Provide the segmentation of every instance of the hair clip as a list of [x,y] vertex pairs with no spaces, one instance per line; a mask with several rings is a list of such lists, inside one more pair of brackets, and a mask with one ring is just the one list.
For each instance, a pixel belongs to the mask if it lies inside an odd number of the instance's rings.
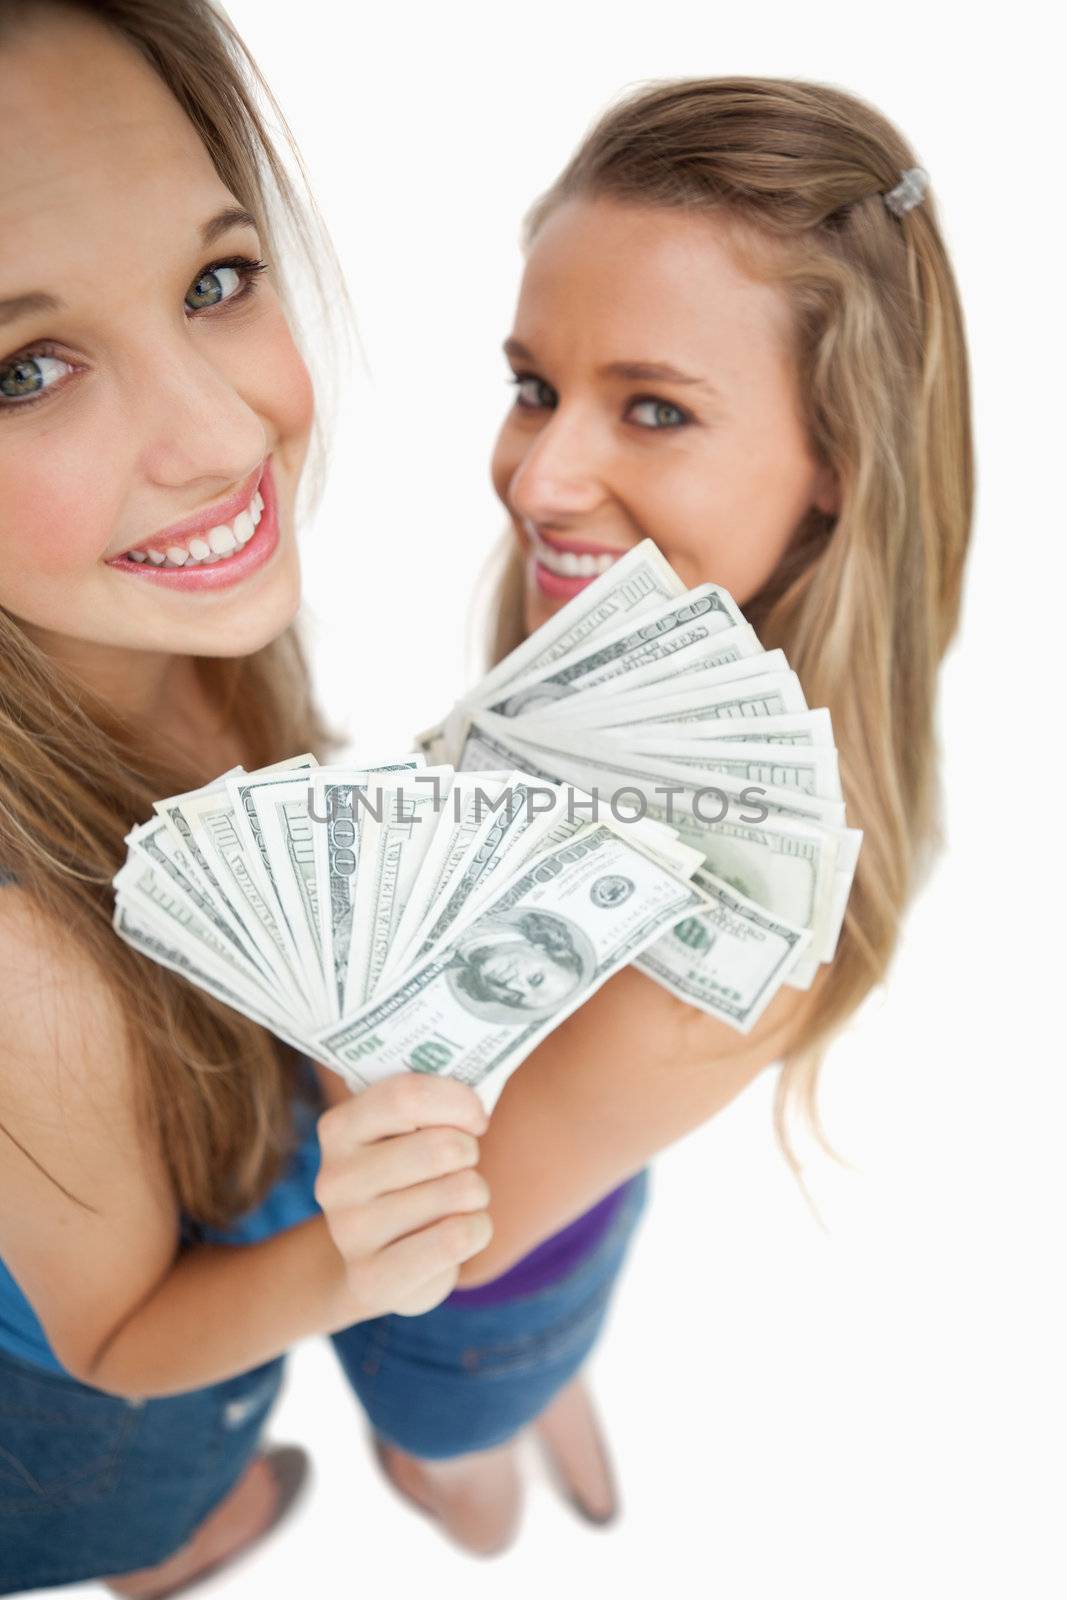
[[929,174],[920,167],[912,167],[901,172],[901,182],[894,188],[882,195],[888,209],[898,216],[902,216],[923,200],[929,181]]

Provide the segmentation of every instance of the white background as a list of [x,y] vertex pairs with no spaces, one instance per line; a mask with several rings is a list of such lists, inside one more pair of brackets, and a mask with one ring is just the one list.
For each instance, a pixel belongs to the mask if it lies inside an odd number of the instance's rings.
[[1036,8],[1017,5],[983,23],[972,8],[596,3],[350,6],[332,0],[231,0],[230,9],[294,128],[351,289],[369,370],[354,366],[324,505],[304,537],[306,592],[321,699],[366,752],[397,748],[444,711],[464,684],[463,626],[476,576],[503,522],[487,478],[491,443],[509,397],[501,353],[519,280],[519,215],[554,175],[597,112],[624,87],[653,77],[754,73],[826,80],[872,100],[900,126],[928,170],[962,290],[973,362],[980,495],[962,633],[944,668],[942,717],[949,851],[908,921],[892,976],[833,1048],[821,1097],[830,1138],[858,1170],[840,1171],[814,1149],[806,1167],[829,1231],[819,1231],[772,1141],[770,1073],[724,1113],[655,1161],[653,1202],[589,1372],[621,1474],[626,1515],[612,1530],[587,1529],[531,1467],[526,1523],[514,1549],[490,1563],[463,1556],[392,1496],[369,1459],[362,1420],[324,1342],[299,1348],[270,1433],[314,1450],[314,1492],[279,1535],[206,1596],[415,1594],[528,1597],[663,1587],[681,1597],[1063,1596],[1062,1227],[1062,819],[1050,753],[1061,754],[1062,672],[1052,650],[1063,608],[1062,391],[1062,167],[1053,53]]

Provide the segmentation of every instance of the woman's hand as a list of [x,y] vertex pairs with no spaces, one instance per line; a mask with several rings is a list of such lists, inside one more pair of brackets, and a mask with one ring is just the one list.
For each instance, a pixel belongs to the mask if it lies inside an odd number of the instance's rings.
[[415,1316],[439,1304],[457,1284],[460,1264],[484,1248],[492,1234],[488,1185],[475,1169],[488,1118],[473,1088],[454,1080],[405,1071],[377,1083],[321,1114],[317,1124],[322,1160],[314,1192],[344,1265],[345,1283],[338,1327],[391,1312]]

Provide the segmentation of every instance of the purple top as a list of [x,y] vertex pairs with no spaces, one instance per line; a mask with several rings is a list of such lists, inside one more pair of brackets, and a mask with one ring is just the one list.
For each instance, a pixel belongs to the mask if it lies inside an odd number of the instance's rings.
[[471,1306],[493,1305],[533,1293],[555,1282],[571,1270],[596,1246],[616,1215],[632,1182],[631,1177],[560,1231],[544,1240],[503,1274],[483,1284],[471,1288],[454,1290],[443,1303]]

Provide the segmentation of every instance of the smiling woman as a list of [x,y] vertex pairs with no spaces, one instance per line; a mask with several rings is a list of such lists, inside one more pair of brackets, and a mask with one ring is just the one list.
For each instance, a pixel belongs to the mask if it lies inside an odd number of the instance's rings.
[[[222,65],[238,42],[206,27],[217,57],[189,50],[191,7],[0,6],[0,55],[8,129],[0,196],[0,297],[5,313],[0,399],[0,857],[28,901],[77,935],[121,998],[132,1043],[143,1057],[149,1116],[156,1129],[201,1127],[201,1138],[163,1139],[176,1191],[187,1208],[210,1219],[259,1194],[277,1168],[287,1112],[286,1071],[271,1042],[235,1013],[208,1001],[191,1005],[174,975],[130,960],[110,929],[110,883],[126,831],[159,794],[197,785],[237,760],[255,765],[329,744],[311,699],[293,619],[300,599],[294,500],[315,422],[310,377],[290,328],[283,280],[276,266],[271,211],[303,213],[238,74]],[[226,1090],[203,1069],[218,1058],[236,1063]],[[197,104],[215,159],[180,103]],[[167,93],[151,63],[164,59],[175,93]],[[190,1075],[173,1071],[176,1055],[204,1065]],[[124,34],[101,27],[110,10]]]
[[[320,289],[334,260],[310,201],[300,202],[258,106],[286,125],[240,41],[211,0],[0,0],[0,94],[6,122],[0,181],[0,958],[0,1140],[0,1594],[103,1576],[116,1594],[171,1596],[260,1537],[283,1513],[307,1472],[302,1450],[257,1451],[288,1348],[308,1334],[330,1335],[394,1480],[473,1549],[489,1550],[516,1527],[518,1479],[496,1447],[550,1404],[591,1347],[644,1197],[639,1184],[602,1221],[593,1250],[564,1232],[536,1257],[537,1304],[494,1286],[448,1305],[460,1269],[492,1235],[486,1183],[475,1168],[487,1119],[469,1085],[410,1072],[351,1096],[341,1082],[237,1012],[114,936],[112,884],[129,830],[161,796],[196,788],[232,766],[260,767],[334,746],[315,708],[295,621],[300,595],[297,498],[318,416],[276,244],[286,223]],[[512,951],[469,954],[493,1002],[534,1006],[546,986],[574,981],[558,939],[526,928],[508,933]],[[336,276],[322,310],[345,299]],[[189,913],[155,888],[178,922]]]
[[[517,394],[495,441],[492,482],[510,518],[492,616],[491,666],[643,537],[652,539],[688,587],[711,581],[729,590],[766,649],[783,648],[809,703],[830,708],[849,820],[865,834],[837,951],[765,1052],[765,1064],[780,1059],[774,1117],[783,1152],[800,1175],[789,1127],[795,1111],[825,1144],[815,1099],[820,1062],[831,1039],[889,970],[907,906],[925,879],[941,844],[935,718],[939,663],[957,627],[974,498],[968,359],[960,298],[934,207],[906,139],[877,109],[839,88],[789,79],[722,77],[644,85],[608,108],[524,220],[525,265],[512,330],[504,344]],[[635,1076],[661,1050],[652,1005],[626,968],[542,1045],[540,1058],[568,1084],[566,1053],[580,1060],[597,1028],[638,1042]],[[713,1086],[737,1042],[691,1024],[693,1071]],[[505,1146],[508,1118],[530,1117],[530,1072],[502,1095],[491,1134]],[[654,1107],[632,1140],[631,1165],[649,1154]],[[682,1126],[679,1107],[664,1102],[662,1140]],[[482,1165],[496,1175],[492,1138]]]

